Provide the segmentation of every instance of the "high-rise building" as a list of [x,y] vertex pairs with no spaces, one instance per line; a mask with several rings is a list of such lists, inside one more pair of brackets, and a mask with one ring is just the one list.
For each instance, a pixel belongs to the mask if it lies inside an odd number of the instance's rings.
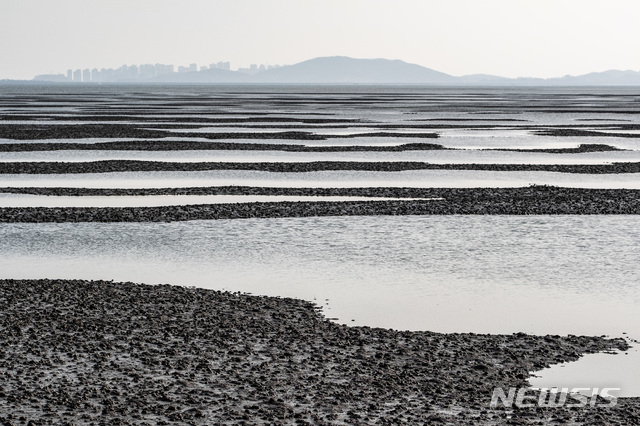
[[[77,82],[119,82],[145,80],[160,76],[175,73],[174,65],[155,63],[157,64],[127,65],[123,65],[116,69],[110,68],[94,69],[68,69],[65,75],[61,74],[57,77],[64,81]],[[210,69],[219,69],[230,70],[230,62],[218,62],[198,67],[197,63],[192,63],[187,66],[178,66],[177,72],[193,72],[204,71]],[[244,72],[258,72],[258,66],[254,64],[251,69],[242,69]],[[261,71],[265,66],[260,66]]]
[[106,82],[110,82],[114,81],[114,71],[112,68],[106,69],[102,68],[100,72],[101,77],[101,81]]
[[174,72],[174,66],[172,65],[159,64],[155,64],[155,71],[156,75],[160,75],[169,74]]
[[152,78],[156,76],[156,67],[152,64],[144,64],[139,66],[139,77],[142,79],[148,79]]
[[137,65],[132,65],[127,68],[127,79],[132,80],[138,79],[139,75],[139,70]]

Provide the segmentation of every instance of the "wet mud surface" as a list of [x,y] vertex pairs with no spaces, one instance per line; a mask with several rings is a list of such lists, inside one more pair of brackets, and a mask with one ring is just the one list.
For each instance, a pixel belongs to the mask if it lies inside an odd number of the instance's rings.
[[74,162],[8,162],[0,163],[0,174],[49,174],[96,173],[139,171],[196,171],[219,170],[246,170],[288,173],[300,173],[316,171],[342,171],[346,170],[369,171],[443,170],[517,171],[541,171],[567,173],[598,174],[640,173],[640,163],[634,162],[625,163],[619,162],[607,164],[479,164],[472,163],[464,164],[443,164],[420,162],[396,161],[390,162],[319,161],[295,163],[275,162],[178,162],[123,160],[104,160],[100,161]]
[[[438,144],[418,143],[379,146],[371,145],[321,146],[290,145],[285,144],[210,142],[166,141],[124,141],[122,142],[87,143],[34,143],[12,144],[0,144],[0,152],[48,151],[67,150],[119,150],[126,151],[130,150],[143,151],[179,151],[202,150],[275,151],[302,152],[355,152],[370,151],[389,152],[427,150],[446,150],[444,146]],[[615,148],[609,149],[604,148],[597,151],[615,150]]]
[[[314,305],[306,301],[170,286],[150,286],[130,283],[48,280],[0,280],[0,424],[315,424],[640,424],[640,398],[619,398],[615,407],[605,408],[607,400],[583,407],[489,408],[493,388],[525,387],[531,372],[593,352],[627,349],[626,341],[601,337],[457,334],[400,331],[338,325],[324,318]],[[621,137],[632,150],[639,134],[637,93],[620,90],[613,93],[572,88],[553,91],[461,89],[352,88],[118,87],[0,87],[0,152],[72,150],[260,150],[312,152],[446,150],[445,135],[482,134],[488,142],[498,135],[514,135],[514,145],[499,150],[576,154],[622,150],[615,143]],[[282,202],[127,208],[0,208],[0,222],[130,222],[271,217],[444,214],[640,214],[640,190],[563,188],[536,185],[524,188],[270,188],[235,186],[195,188],[128,189],[118,188],[2,188],[3,174],[78,173],[174,170],[259,170],[301,173],[322,170],[446,170],[547,171],[596,174],[640,173],[639,162],[585,165],[553,164],[434,164],[422,162],[196,163],[109,160],[83,163],[4,162],[0,164],[0,193],[85,196],[92,195],[344,195],[438,199],[353,202]],[[567,138],[579,138],[576,147],[560,147]],[[330,141],[337,146],[312,146],[311,141]],[[539,138],[551,138],[554,144],[537,147]],[[407,143],[399,138],[425,138]]]
[[72,280],[0,280],[0,373],[0,421],[11,424],[96,424],[370,424],[374,423],[441,424],[538,424],[542,422],[570,422],[636,424],[640,419],[638,398],[620,398],[612,409],[604,399],[585,407],[489,408],[494,387],[526,387],[531,372],[555,363],[576,360],[586,352],[627,350],[625,340],[600,337],[466,334],[445,334],[343,326],[325,319],[314,304],[296,299],[263,297],[176,286]]
[[[44,151],[77,150],[155,151],[223,150],[254,151],[320,152],[362,152],[367,151],[388,152],[434,150],[452,150],[440,144],[424,143],[408,143],[396,145],[369,145],[317,146],[257,143],[227,142],[213,142],[163,141],[147,140],[145,141],[126,141],[95,143],[75,143],[71,142],[61,143],[6,143],[0,144],[0,152],[21,152]],[[595,152],[623,151],[625,150],[610,145],[602,144],[581,144],[575,148],[548,148],[530,149],[502,148],[484,149],[490,151],[501,151],[568,154]]]
[[[25,188],[0,188],[0,193],[85,196],[94,195],[282,195],[396,197],[408,199],[395,201],[295,202],[271,202],[149,207],[120,207],[98,208],[91,207],[43,208],[28,207],[14,208],[0,208],[0,222],[164,222],[188,220],[328,216],[381,215],[430,215],[471,214],[478,215],[495,214],[499,215],[598,214],[640,214],[640,190],[563,188],[544,186],[533,186],[524,188],[426,188],[337,188],[333,189],[311,188],[270,188],[234,187],[142,189]],[[411,200],[411,198],[433,198],[430,200]]]

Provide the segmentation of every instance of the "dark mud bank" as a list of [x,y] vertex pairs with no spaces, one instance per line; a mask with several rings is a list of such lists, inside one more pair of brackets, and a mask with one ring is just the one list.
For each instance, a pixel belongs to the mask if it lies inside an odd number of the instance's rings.
[[[240,195],[354,196],[407,198],[407,200],[319,202],[268,202],[151,207],[95,208],[89,207],[47,208],[0,208],[0,223],[19,222],[31,223],[48,222],[162,222],[192,220],[324,216],[384,215],[449,215],[458,214],[491,215],[604,214],[640,214],[640,190],[612,189],[586,189],[545,186],[531,186],[522,188],[435,188],[431,189],[407,188],[283,188],[237,187],[142,189],[29,188],[0,188],[0,193],[14,193],[81,196],[86,195],[211,195],[215,194]],[[411,200],[411,198],[425,198],[428,200]]]
[[607,174],[640,173],[640,162],[626,162],[603,164],[486,164],[478,163],[456,164],[444,164],[409,161],[378,162],[334,161],[293,162],[173,162],[130,160],[102,160],[100,161],[74,162],[11,162],[0,163],[0,174],[71,174],[94,173],[133,172],[166,171],[182,171],[243,170],[288,173],[303,173],[321,171],[362,171],[393,172],[415,170],[464,170],[509,172],[514,171],[537,171],[586,174]]
[[600,406],[576,408],[489,409],[493,387],[524,387],[531,372],[554,363],[575,360],[585,353],[628,348],[626,341],[601,337],[461,334],[398,331],[365,327],[348,327],[327,321],[310,302],[164,285],[156,286],[98,281],[36,280],[0,280],[0,373],[0,420],[7,424],[25,424],[32,419],[37,424],[165,424],[176,422],[187,424],[353,424],[388,423],[493,424],[498,423],[535,424],[546,421],[636,424],[640,419],[637,398],[620,398],[614,409]]

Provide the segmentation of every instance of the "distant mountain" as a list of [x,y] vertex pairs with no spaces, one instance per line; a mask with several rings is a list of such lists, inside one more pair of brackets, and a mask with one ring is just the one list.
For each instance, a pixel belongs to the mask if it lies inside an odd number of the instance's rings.
[[567,76],[559,78],[551,78],[547,79],[530,77],[518,78],[507,78],[491,75],[479,74],[457,77],[455,85],[462,85],[515,86],[636,86],[640,85],[640,72],[632,71],[625,71],[611,70],[609,71],[592,73],[579,76]]
[[456,77],[414,64],[410,64],[399,60],[375,59],[357,59],[340,56],[311,59],[294,65],[285,66],[264,71],[253,76],[257,82],[268,83],[305,83],[318,84],[339,83],[376,84],[434,84],[443,85],[455,83]]
[[[341,56],[317,58],[291,65],[265,70],[251,75],[241,72],[214,68],[200,71],[171,73],[148,79],[129,80],[138,83],[183,83],[236,84],[375,84],[422,85],[478,86],[640,86],[640,72],[611,70],[578,76],[545,79],[539,78],[508,78],[484,74],[476,74],[456,77],[421,66],[399,60],[377,59],[358,59]],[[33,79],[40,81],[62,81],[63,75],[42,75]]]
[[474,74],[472,75],[467,75],[459,77],[455,77],[455,84],[458,85],[508,85],[513,84],[513,80],[508,78],[485,74]]
[[568,76],[561,78],[549,79],[549,82],[553,84],[568,85],[598,85],[607,86],[611,85],[622,86],[631,86],[640,85],[640,72],[628,70],[626,71],[610,70],[608,71],[592,73],[579,76]]

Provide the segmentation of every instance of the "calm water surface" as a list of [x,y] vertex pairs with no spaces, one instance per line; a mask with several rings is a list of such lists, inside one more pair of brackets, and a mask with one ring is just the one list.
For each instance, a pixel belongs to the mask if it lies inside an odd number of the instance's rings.
[[[0,224],[0,278],[79,278],[126,280],[148,283],[168,283],[303,298],[323,306],[327,316],[348,324],[449,332],[572,334],[626,336],[640,340],[640,216],[537,216],[533,217],[479,216],[416,216],[408,217],[292,218],[124,224]],[[3,86],[1,114],[13,114],[24,124],[65,124],[112,123],[113,116],[87,121],[88,115],[123,114],[122,123],[139,123],[142,128],[165,128],[166,136],[157,140],[203,142],[214,133],[268,133],[299,130],[330,138],[323,140],[306,140],[259,138],[218,140],[226,143],[387,146],[408,143],[435,143],[458,150],[440,151],[319,153],[270,151],[169,151],[165,152],[63,151],[0,153],[0,162],[87,161],[117,158],[162,161],[424,161],[438,163],[472,163],[579,164],[640,161],[640,138],[611,135],[637,136],[639,120],[637,88],[452,88],[244,86]],[[0,175],[0,187],[150,188],[231,185],[291,187],[510,187],[534,184],[589,188],[640,188],[640,174],[598,175],[539,172],[493,172],[434,170],[395,172],[335,172],[279,173],[229,170],[204,172],[134,172],[67,175]],[[640,396],[640,354],[636,346],[625,355],[596,354],[541,374],[532,384],[544,387],[621,387],[620,395]],[[582,144],[606,144],[626,151],[579,154],[555,154],[485,151],[492,148],[571,148]],[[0,139],[0,144],[63,143],[90,143],[144,139],[110,138],[108,132],[95,137],[21,140]],[[46,203],[146,203],[155,198],[106,199],[46,197]],[[598,132],[588,137],[545,136],[541,129],[577,127]],[[43,197],[4,195],[3,203],[42,203]],[[185,117],[198,117],[196,125],[163,126]],[[416,138],[421,132],[438,132],[438,139]],[[221,118],[250,118],[252,122],[221,122]],[[362,132],[395,133],[391,136],[361,136]],[[329,123],[307,118],[336,119]]]
[[[347,196],[295,196],[273,195],[156,195],[134,196],[56,196],[21,194],[0,194],[0,208],[5,207],[152,207],[186,205],[221,204],[279,202],[326,202],[408,200],[405,198],[369,197]],[[414,200],[441,200],[441,198],[414,198]]]
[[[77,278],[126,280],[149,283],[169,283],[307,299],[322,305],[327,316],[347,324],[448,332],[575,334],[640,337],[640,286],[640,216],[439,216],[259,219],[204,221],[155,224],[0,224],[0,270],[4,278]],[[625,355],[599,355],[598,369],[604,376],[602,386],[623,388],[624,395],[640,395],[640,355],[635,347]],[[592,367],[588,365],[571,377],[590,377]]]
[[0,176],[0,187],[143,188],[164,188],[230,186],[317,188],[390,187],[439,188],[518,187],[528,186],[533,184],[583,188],[617,188],[640,189],[640,173],[602,174],[589,174],[525,171],[423,170],[414,170],[395,172],[357,171],[325,171],[297,173],[235,170],[212,170],[179,172],[167,171],[66,174],[8,174]]
[[471,163],[490,164],[604,164],[614,162],[640,162],[640,150],[630,152],[617,151],[571,154],[531,153],[469,149],[460,150],[407,151],[395,152],[296,152],[274,151],[205,150],[181,151],[130,151],[84,150],[41,151],[29,152],[0,152],[0,162],[83,162],[109,160],[127,160],[173,162],[287,162],[342,161],[369,162],[396,162],[405,161],[444,164],[467,164]]

